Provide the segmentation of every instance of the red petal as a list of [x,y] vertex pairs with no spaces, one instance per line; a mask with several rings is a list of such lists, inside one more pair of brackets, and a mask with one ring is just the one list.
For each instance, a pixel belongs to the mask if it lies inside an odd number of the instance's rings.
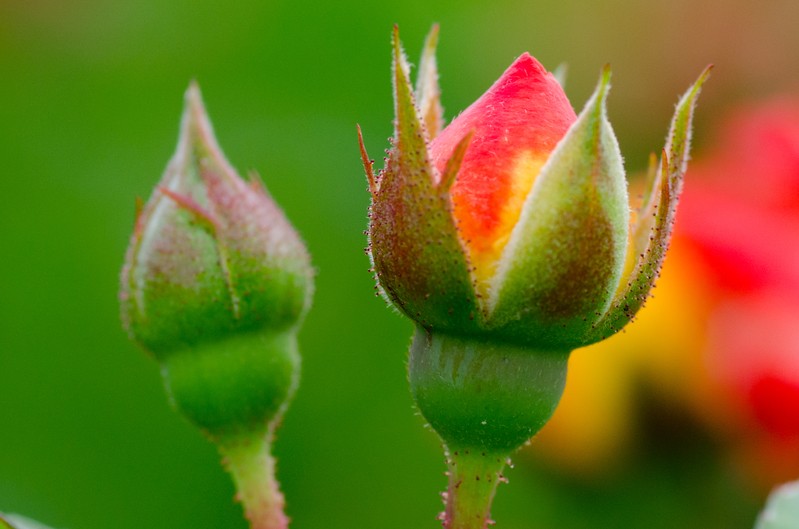
[[432,163],[442,172],[456,145],[471,130],[474,134],[452,190],[454,212],[461,236],[469,248],[473,263],[480,268],[482,260],[496,260],[518,218],[523,203],[541,166],[577,117],[558,81],[535,59],[526,53],[516,60],[490,89],[459,116],[431,142]]

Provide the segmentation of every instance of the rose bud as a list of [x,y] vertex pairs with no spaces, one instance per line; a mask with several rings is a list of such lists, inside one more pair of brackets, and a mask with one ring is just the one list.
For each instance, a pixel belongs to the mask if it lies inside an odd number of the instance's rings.
[[299,365],[297,330],[310,304],[314,278],[304,243],[256,176],[244,182],[225,158],[213,134],[198,88],[193,84],[188,88],[177,149],[162,179],[137,218],[121,277],[122,321],[130,336],[161,363],[166,388],[175,407],[217,443],[235,480],[253,528],[285,527],[281,497],[272,476],[272,462],[269,447],[273,433],[297,385]]
[[412,394],[423,416],[443,439],[450,461],[450,485],[444,522],[450,528],[483,527],[488,519],[488,507],[508,455],[531,438],[550,417],[562,393],[570,350],[605,339],[622,328],[641,307],[658,274],[667,247],[688,154],[694,104],[707,70],[679,102],[660,162],[652,166],[645,205],[631,214],[621,153],[605,111],[611,71],[605,67],[595,91],[580,114],[576,115],[556,78],[528,53],[519,57],[485,94],[436,135],[441,122],[432,37],[425,49],[416,94],[410,86],[408,66],[395,28],[393,43],[395,131],[384,169],[375,173],[361,140],[361,151],[371,194],[369,249],[379,287],[385,298],[417,324],[410,352],[409,373]]

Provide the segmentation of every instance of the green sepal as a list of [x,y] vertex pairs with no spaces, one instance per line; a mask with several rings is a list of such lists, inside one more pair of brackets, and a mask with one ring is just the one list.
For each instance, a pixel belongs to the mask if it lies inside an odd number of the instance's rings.
[[696,104],[702,86],[709,76],[711,67],[707,67],[680,100],[675,111],[660,162],[645,194],[645,200],[638,212],[637,223],[633,228],[632,239],[636,260],[635,266],[624,287],[617,292],[609,309],[584,336],[582,346],[600,341],[616,333],[630,321],[644,304],[659,275],[671,236],[678,202],[689,157],[692,125]]
[[419,114],[424,125],[428,141],[433,140],[444,127],[443,110],[440,99],[441,93],[438,78],[437,62],[435,53],[438,40],[439,24],[434,24],[426,37],[420,62],[415,94],[416,99],[419,105]]
[[450,451],[466,450],[508,455],[528,441],[549,419],[557,406],[564,388],[569,350],[537,350],[493,340],[431,332],[417,326],[410,349],[409,378],[413,398],[422,415],[439,435]]
[[238,332],[250,332],[262,329],[283,330],[296,325],[303,317],[309,305],[313,287],[313,274],[308,253],[301,239],[255,175],[247,182],[240,178],[224,156],[215,138],[197,86],[193,84],[187,89],[178,147],[158,186],[138,217],[122,273],[121,310],[123,322],[131,337],[159,359],[199,343],[216,341]]
[[563,62],[559,64],[551,73],[555,78],[562,88],[566,88],[566,83],[568,75],[568,63]]
[[497,274],[492,280],[492,295],[488,302],[491,328],[506,340],[535,347],[571,349],[577,346],[581,337],[606,310],[621,276],[627,247],[629,210],[623,163],[617,141],[606,115],[606,99],[609,88],[610,70],[605,68],[595,91],[576,121],[558,144],[541,171],[523,207],[520,217],[500,260]]
[[[448,186],[453,179],[443,177],[432,167],[428,155],[424,128],[418,116],[409,79],[408,66],[395,27],[394,36],[394,63],[395,133],[386,166],[370,186],[372,190],[372,204],[370,210],[369,249],[380,288],[389,300],[412,319],[431,329],[455,329],[461,332],[476,331],[480,319],[468,264],[453,218]],[[448,175],[457,172],[458,159],[445,171]],[[367,159],[364,153],[364,163],[369,174]]]

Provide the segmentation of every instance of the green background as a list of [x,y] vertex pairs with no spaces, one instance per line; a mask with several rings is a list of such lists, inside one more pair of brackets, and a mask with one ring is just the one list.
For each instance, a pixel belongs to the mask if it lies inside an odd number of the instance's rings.
[[[303,381],[278,438],[279,473],[295,528],[436,528],[445,466],[436,439],[414,412],[406,384],[405,357],[412,326],[375,297],[364,250],[368,194],[358,154],[354,125],[361,123],[371,155],[379,160],[391,133],[390,29],[397,22],[414,63],[431,22],[441,23],[439,65],[448,119],[486,89],[521,51],[529,50],[550,68],[568,62],[567,93],[579,110],[605,62],[615,69],[609,110],[630,170],[641,170],[650,150],[659,150],[675,100],[709,61],[717,66],[701,103],[697,136],[700,152],[712,123],[730,105],[794,88],[799,84],[799,7],[795,0],[751,1],[494,1],[411,1],[390,3],[282,1],[200,1],[0,0],[0,510],[18,512],[63,529],[245,528],[228,478],[220,469],[214,448],[168,407],[156,364],[127,340],[118,322],[118,276],[133,221],[134,198],[149,196],[175,146],[183,92],[191,78],[199,81],[220,141],[232,163],[243,172],[254,167],[307,241],[318,273],[315,303],[300,336],[303,359]],[[713,468],[712,447],[683,440],[634,456],[629,468],[603,483],[576,482],[523,455],[501,490],[493,513],[503,528],[662,527],[750,527],[757,505]]]

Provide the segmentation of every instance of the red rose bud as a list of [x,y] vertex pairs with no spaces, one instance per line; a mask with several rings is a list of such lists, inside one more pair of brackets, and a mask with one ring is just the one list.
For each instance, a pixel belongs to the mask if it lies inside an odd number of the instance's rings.
[[299,361],[296,336],[299,325],[309,306],[313,287],[312,267],[304,244],[256,176],[248,183],[238,176],[218,146],[196,85],[188,88],[177,149],[153,195],[138,216],[122,273],[121,302],[123,323],[131,337],[160,362],[167,389],[176,408],[220,444],[254,527],[280,527],[286,524],[281,510],[267,510],[264,504],[283,503],[275,487],[273,496],[262,501],[251,489],[272,486],[268,440],[297,384]]
[[[660,163],[654,164],[644,205],[631,214],[621,154],[605,110],[611,71],[605,67],[595,92],[581,113],[576,116],[557,79],[529,54],[521,55],[485,94],[437,134],[441,117],[433,51],[436,29],[426,45],[416,94],[410,86],[409,69],[395,28],[393,70],[395,114],[395,132],[384,169],[375,175],[361,140],[361,151],[371,194],[369,249],[380,289],[387,299],[418,324],[409,362],[411,389],[423,415],[443,438],[451,455],[479,451],[485,462],[466,465],[472,470],[486,468],[485,458],[497,461],[530,438],[548,420],[562,392],[568,355],[572,349],[604,339],[623,327],[643,304],[660,269],[668,242],[686,163],[695,102],[707,70],[679,102]],[[473,527],[453,520],[467,515],[449,502],[445,520],[446,527]],[[463,476],[464,463],[453,456],[451,476]]]
[[[604,70],[595,93],[577,117],[556,79],[527,53],[518,58],[489,90],[436,136],[431,137],[427,110],[416,109],[414,101],[434,101],[439,112],[435,67],[427,47],[416,95],[409,85],[407,62],[395,38],[394,71],[396,128],[386,167],[376,175],[363,151],[373,201],[370,212],[370,249],[380,287],[390,301],[426,329],[491,336],[533,347],[568,350],[603,339],[621,328],[641,306],[657,274],[668,241],[687,155],[694,104],[706,71],[679,104],[662,161],[655,167],[644,207],[631,216],[621,155],[604,108],[611,72]],[[636,263],[624,275],[625,259],[633,249]]]

